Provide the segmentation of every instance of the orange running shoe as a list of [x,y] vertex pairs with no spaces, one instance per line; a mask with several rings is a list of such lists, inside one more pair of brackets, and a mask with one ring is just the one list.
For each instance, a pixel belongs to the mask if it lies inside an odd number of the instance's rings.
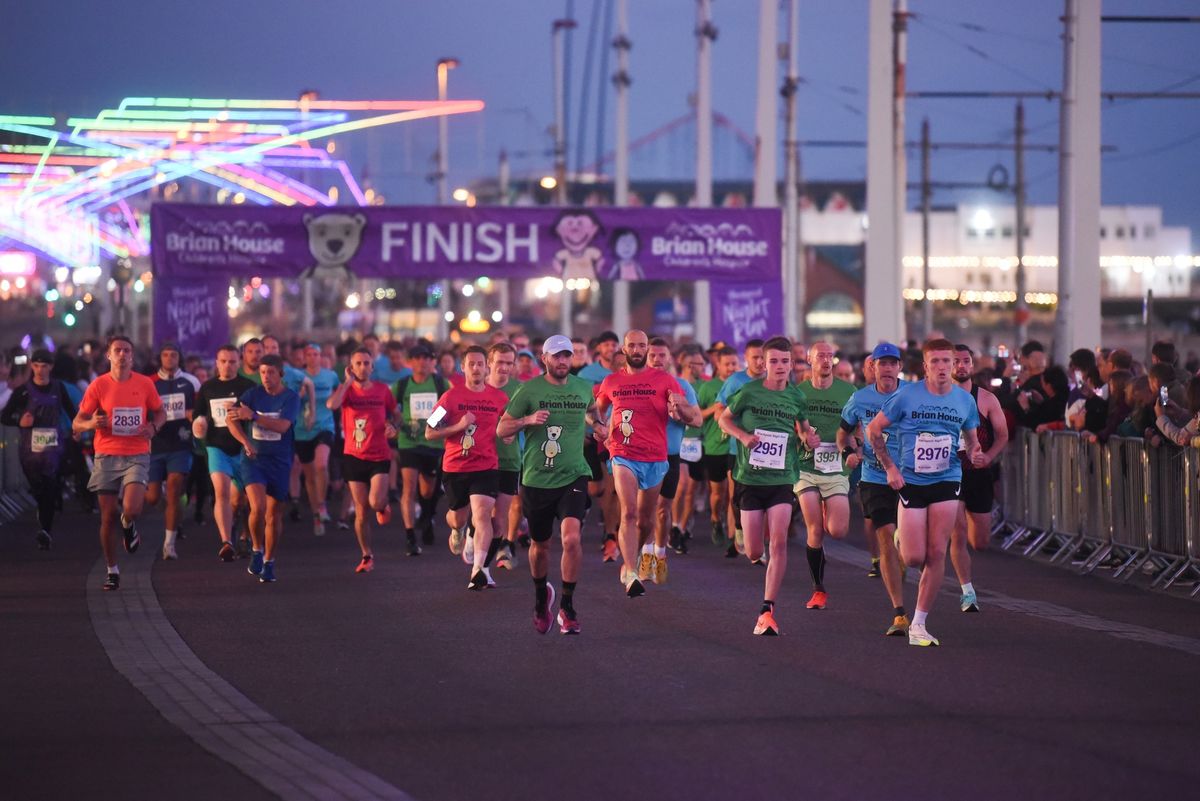
[[374,566],[373,555],[364,555],[355,570],[356,573],[368,573],[373,571]]
[[604,562],[614,562],[619,557],[620,553],[619,548],[615,539],[606,539],[603,544],[602,552]]
[[825,591],[816,590],[806,604],[806,608],[811,610],[820,609],[825,609],[827,604],[827,595]]
[[376,518],[379,525],[387,525],[390,521],[392,516],[392,512],[390,504],[386,504],[383,510],[376,510]]
[[779,636],[780,631],[771,611],[767,611],[760,614],[753,631],[754,635],[767,636]]

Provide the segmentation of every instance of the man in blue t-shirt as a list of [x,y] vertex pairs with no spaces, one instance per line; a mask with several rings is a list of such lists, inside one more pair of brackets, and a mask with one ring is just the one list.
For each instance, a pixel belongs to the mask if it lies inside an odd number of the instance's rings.
[[[717,396],[716,402],[719,407],[714,416],[719,418],[724,409],[730,405],[734,397],[744,386],[753,381],[764,378],[766,374],[766,363],[763,348],[764,341],[760,339],[752,339],[747,342],[743,351],[745,369],[736,372],[726,380]],[[730,543],[726,554],[727,558],[735,558],[744,551],[744,535],[741,526],[741,511],[733,473],[735,468],[738,443],[736,439],[729,437],[728,467],[729,494],[735,528],[734,540]]]
[[[879,556],[873,559],[872,575],[881,575],[894,610],[894,620],[886,632],[886,636],[903,636],[907,634],[909,623],[903,603],[903,578],[902,569],[893,540],[897,520],[898,494],[889,486],[886,471],[862,431],[876,416],[885,402],[899,387],[898,377],[901,366],[901,352],[895,344],[882,343],[874,349],[867,363],[873,367],[874,382],[854,393],[842,411],[842,421],[837,436],[837,444],[847,466],[852,469],[862,464],[862,476],[858,489],[868,544],[873,540],[877,542]],[[898,438],[893,437],[888,440],[889,454],[894,462],[899,459]]]
[[382,382],[390,387],[395,385],[400,379],[412,376],[413,370],[406,364],[407,354],[404,345],[400,342],[392,340],[387,343],[384,353],[375,358],[372,376],[373,380]]
[[229,431],[242,445],[245,454],[241,464],[241,475],[250,507],[251,561],[248,571],[266,584],[276,581],[274,569],[275,550],[282,530],[282,509],[287,497],[294,446],[293,428],[299,414],[300,396],[283,385],[283,359],[277,355],[266,355],[260,361],[259,372],[262,385],[246,391],[226,417]]
[[[909,628],[909,645],[928,646],[940,644],[926,629],[926,618],[942,585],[948,543],[961,503],[961,466],[957,452],[962,450],[973,465],[984,460],[976,435],[979,422],[978,408],[970,394],[953,384],[954,344],[940,337],[928,341],[922,347],[926,380],[906,386],[888,396],[867,429],[869,443],[886,473],[889,486],[897,490],[900,502],[899,531],[901,557],[907,565],[922,568],[915,614]],[[893,459],[887,443],[892,438],[898,439],[899,463]]]
[[326,403],[340,383],[336,373],[321,366],[321,350],[319,345],[311,343],[304,347],[305,368],[301,373],[310,383],[313,389],[313,415],[306,414],[295,428],[295,455],[302,471],[310,507],[313,513],[314,533],[318,537],[325,533],[325,524],[331,522],[327,509],[326,499],[329,477],[328,465],[334,440],[334,416]]

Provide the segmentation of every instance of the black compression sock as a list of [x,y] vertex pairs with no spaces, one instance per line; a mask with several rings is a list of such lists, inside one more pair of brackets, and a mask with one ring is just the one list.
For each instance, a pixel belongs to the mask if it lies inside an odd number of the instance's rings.
[[484,567],[490,567],[503,541],[503,540],[497,537],[493,537],[488,549],[484,564]]
[[810,570],[816,590],[820,591],[824,591],[823,584],[823,574],[825,561],[823,548],[814,548],[806,546],[806,554]]
[[405,530],[406,534],[406,538],[412,540],[415,536],[415,529],[406,527]]
[[436,509],[437,496],[426,498],[418,494],[419,520],[422,524],[432,519]]
[[547,579],[544,575],[543,577],[533,577],[533,582],[535,586],[535,591],[536,599],[539,604],[543,604],[547,602],[548,598],[548,590]]
[[762,613],[773,612],[774,602],[770,600],[764,600],[760,610],[760,614]]
[[563,595],[560,606],[565,609],[573,609],[573,595],[577,582],[572,582],[562,581],[562,591]]
[[897,616],[906,616],[905,608],[902,606],[895,606],[894,609],[894,614]]

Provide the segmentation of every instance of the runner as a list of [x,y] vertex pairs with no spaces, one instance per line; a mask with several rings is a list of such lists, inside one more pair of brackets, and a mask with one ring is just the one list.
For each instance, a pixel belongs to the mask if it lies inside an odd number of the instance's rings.
[[216,376],[203,384],[196,398],[192,430],[195,437],[205,442],[209,473],[212,480],[214,493],[214,516],[222,543],[218,555],[223,562],[231,562],[235,557],[233,534],[235,520],[242,501],[243,486],[241,475],[242,446],[228,428],[227,415],[245,393],[257,385],[239,373],[239,350],[230,344],[218,349],[215,359]]
[[[882,343],[875,348],[864,367],[868,364],[874,383],[856,391],[842,411],[842,420],[837,437],[837,444],[848,467],[862,466],[862,478],[858,486],[867,537],[877,543],[879,558],[874,560],[872,569],[878,569],[893,607],[894,620],[885,632],[886,636],[903,636],[907,634],[909,623],[903,600],[903,570],[894,544],[898,499],[896,491],[889,487],[886,473],[869,442],[863,442],[860,449],[858,438],[862,431],[876,416],[886,399],[898,389],[902,355],[898,347],[890,343]],[[888,441],[892,461],[899,458],[898,439],[893,438]]]
[[334,411],[341,409],[343,430],[350,433],[345,439],[342,470],[354,501],[355,511],[355,532],[361,551],[361,558],[355,573],[372,572],[375,563],[371,543],[369,512],[373,510],[379,526],[390,522],[391,512],[388,496],[388,470],[392,461],[388,442],[396,435],[390,422],[396,409],[396,402],[387,384],[371,380],[374,364],[369,350],[360,347],[353,353],[345,374],[345,380],[325,402],[327,409]]
[[849,470],[836,441],[843,409],[856,390],[852,384],[834,377],[834,347],[827,342],[816,342],[810,348],[808,357],[813,371],[810,379],[798,385],[808,399],[809,420],[822,439],[815,448],[801,451],[800,475],[795,487],[807,532],[807,559],[815,591],[805,606],[809,609],[826,609],[827,595],[823,582],[825,559],[823,544],[825,535],[838,539],[845,538],[849,528]]
[[[498,566],[511,570],[515,557],[517,525],[518,519],[510,513],[517,498],[522,461],[520,438],[516,435],[503,436],[497,433],[496,444],[499,466],[499,489],[495,504],[493,528],[497,546],[495,561]],[[515,348],[507,342],[498,342],[488,348],[488,385],[503,392],[510,400],[520,386],[519,382],[509,379],[515,367]],[[471,544],[466,542],[463,553],[464,562],[473,563],[473,553],[468,557]]]
[[[946,548],[958,514],[961,490],[961,469],[958,442],[962,438],[969,461],[979,466],[984,458],[975,433],[979,423],[978,409],[970,395],[955,385],[952,379],[954,347],[947,339],[927,340],[922,349],[926,379],[891,394],[866,430],[874,452],[886,471],[889,485],[900,493],[899,534],[901,557],[907,565],[922,568],[915,612],[908,632],[910,646],[937,646],[940,642],[927,631],[926,621],[942,582],[945,566]],[[888,452],[884,432],[891,428],[890,435],[899,438],[900,463],[896,463]]]
[[[316,415],[313,384],[303,369],[306,345],[298,342],[291,349],[294,359],[299,362],[300,367],[294,366],[285,358],[282,363],[282,379],[285,387],[298,394],[301,402],[300,417],[297,421],[296,432],[298,436],[300,426],[312,426]],[[289,506],[288,517],[293,522],[301,522],[300,502],[306,488],[302,486],[302,466],[300,460],[294,456],[289,475]],[[278,355],[282,357],[281,344],[277,337],[269,334],[263,336],[261,341],[263,355]],[[318,520],[316,499],[310,499],[310,508],[313,514],[314,524],[314,533],[319,537],[323,532],[323,523]]]
[[75,417],[77,409],[64,384],[51,376],[54,357],[47,349],[37,349],[30,358],[31,378],[13,390],[0,415],[0,424],[20,429],[20,441],[18,455],[21,467],[36,502],[39,528],[36,537],[38,549],[51,550],[54,517],[61,499],[61,475],[69,429],[62,418],[69,420]]
[[250,507],[249,525],[253,548],[248,572],[258,577],[261,583],[276,582],[275,567],[276,550],[282,535],[283,506],[287,499],[290,470],[294,454],[294,426],[299,413],[300,400],[298,395],[283,385],[283,360],[279,355],[262,356],[259,371],[262,385],[246,391],[226,417],[229,431],[243,446],[244,454],[241,465],[241,476]]
[[[639,580],[651,579],[656,584],[665,584],[668,576],[667,551],[672,504],[678,494],[682,477],[681,462],[682,443],[687,426],[675,420],[669,420],[667,424],[667,451],[668,469],[661,486],[655,509],[654,533],[653,540],[643,543],[639,564]],[[664,338],[656,337],[650,341],[647,358],[647,367],[667,372],[670,376],[671,354],[669,345]],[[676,378],[679,389],[686,398],[687,406],[697,408],[697,416],[691,423],[697,424],[703,421],[698,412],[697,397],[692,385],[682,378]]]
[[446,440],[442,463],[448,505],[447,522],[451,529],[451,542],[463,543],[468,522],[474,526],[472,568],[468,589],[479,591],[494,585],[489,569],[500,541],[493,538],[492,516],[499,488],[499,463],[496,448],[496,426],[508,402],[508,395],[487,384],[487,351],[479,346],[470,346],[462,357],[466,383],[461,387],[453,387],[440,397],[432,415],[428,418],[425,435],[429,441]]
[[[871,558],[871,565],[866,576],[872,578],[881,578],[879,543],[876,538],[873,525],[867,520],[864,530],[867,548]],[[876,383],[876,376],[872,354],[865,354],[863,362],[862,373],[865,386],[870,387]],[[855,448],[860,448],[866,444],[865,437],[865,429],[860,428],[856,436]],[[839,447],[841,447],[841,437],[839,433]],[[883,475],[881,466],[878,475]],[[859,479],[861,482],[861,470],[859,470]],[[863,422],[869,424],[869,418]],[[886,481],[882,482],[886,485]]]
[[992,392],[974,383],[973,353],[967,345],[957,344],[954,355],[954,379],[958,387],[970,393],[976,403],[979,420],[977,436],[984,457],[977,467],[959,453],[962,466],[962,506],[950,539],[950,558],[961,587],[960,608],[962,612],[979,612],[978,598],[972,582],[971,558],[967,543],[977,551],[987,549],[991,533],[991,517],[1000,458],[1008,442],[1008,430],[1005,416],[998,400]]
[[625,335],[623,349],[626,359],[625,368],[606,377],[596,391],[597,409],[602,416],[611,411],[609,436],[606,443],[612,456],[613,477],[621,512],[619,535],[623,566],[620,577],[628,598],[638,597],[645,592],[635,559],[641,545],[649,539],[653,529],[653,518],[663,480],[668,470],[666,424],[671,419],[687,423],[701,420],[698,408],[687,403],[677,380],[664,371],[647,368],[649,342],[645,333],[635,329]]
[[[441,481],[441,461],[445,444],[439,440],[427,440],[423,433],[425,422],[433,411],[437,401],[450,387],[449,383],[433,371],[433,352],[425,343],[418,343],[409,350],[409,364],[412,374],[398,380],[392,389],[402,416],[396,438],[396,460],[400,470],[402,491],[400,507],[407,540],[408,556],[418,556],[422,553],[415,530],[418,525],[422,528],[422,542],[427,545],[434,541],[434,517]],[[450,540],[451,552],[461,555],[462,541]],[[418,504],[420,511],[418,516],[413,512]]]
[[240,353],[242,364],[238,375],[261,387],[261,378],[259,372],[260,363],[264,353],[263,340],[256,338],[250,338],[242,344]]
[[[673,523],[670,530],[670,545],[677,553],[686,554],[692,534],[690,527],[692,515],[697,511],[696,496],[698,488],[706,485],[703,460],[702,437],[702,427],[690,426],[684,431],[679,450],[680,457],[687,469],[681,474],[680,487],[677,493],[672,511]],[[703,374],[706,361],[698,345],[684,346],[678,357],[679,376],[692,389],[698,405],[698,391],[707,382]]]
[[818,434],[808,425],[804,392],[788,382],[791,371],[791,344],[785,337],[773,337],[763,344],[767,376],[744,385],[722,412],[718,422],[722,429],[738,443],[737,464],[734,471],[747,556],[754,562],[763,556],[765,540],[769,540],[770,556],[766,572],[764,598],[753,633],[757,635],[777,636],[781,631],[774,617],[775,605],[787,567],[787,534],[793,502],[792,488],[798,477],[801,441],[808,448],[815,448],[819,441]]
[[545,634],[551,626],[555,591],[548,581],[549,545],[555,519],[559,520],[563,551],[561,559],[562,598],[557,619],[561,634],[580,634],[580,624],[573,600],[582,560],[581,528],[587,507],[587,481],[592,471],[583,456],[585,434],[589,428],[600,443],[607,437],[607,430],[598,420],[590,382],[570,374],[572,354],[570,340],[560,334],[547,339],[543,349],[544,374],[520,386],[498,426],[497,433],[506,437],[524,429],[526,440],[522,461],[521,494],[528,519],[531,539],[529,563],[535,589],[534,628]]
[[[584,445],[584,455],[591,470],[591,477],[588,490],[590,496],[600,508],[604,536],[601,546],[603,561],[614,562],[620,554],[617,533],[620,521],[612,475],[607,463],[606,452],[593,437],[587,436]],[[593,351],[595,356],[593,361],[579,369],[577,376],[597,386],[617,368],[614,361],[615,355],[620,339],[614,331],[604,331],[594,341]]]
[[[719,426],[719,417],[725,406],[716,400],[726,382],[738,369],[737,351],[732,347],[724,345],[715,350],[716,368],[715,377],[701,385],[697,392],[698,400],[704,420],[702,428],[702,462],[704,475],[708,483],[710,516],[713,545],[724,547],[727,543],[727,531],[736,530],[730,498],[732,480],[730,476],[729,437]],[[732,558],[737,556],[736,548],[731,547]]]
[[[747,342],[743,350],[745,368],[733,374],[726,380],[717,396],[717,402],[722,410],[729,405],[736,394],[741,388],[752,381],[765,377],[765,362],[763,352],[763,339],[752,339]],[[735,558],[744,551],[744,545],[736,480],[730,475],[728,480],[732,522],[734,527],[734,537],[726,552],[726,558]],[[727,459],[731,472],[735,466],[738,442],[731,437],[728,441],[728,454]]]
[[191,424],[195,402],[196,389],[179,368],[181,356],[178,346],[173,343],[165,343],[160,349],[159,357],[160,365],[154,382],[166,415],[166,421],[152,440],[147,492],[144,502],[154,508],[165,494],[165,532],[162,554],[164,560],[177,560],[176,543],[182,518],[181,499],[192,463],[192,447]]
[[[149,464],[150,441],[165,422],[166,415],[154,384],[148,377],[132,372],[134,350],[132,341],[122,334],[109,338],[107,353],[110,369],[89,385],[72,424],[75,433],[93,430],[95,459],[89,489],[98,495],[101,513],[100,538],[108,573],[102,589],[111,591],[119,589],[120,579],[117,557],[117,527],[121,528],[126,552],[134,553],[141,544],[135,521],[143,509]],[[118,493],[123,496],[118,507]]]
[[334,440],[334,416],[327,402],[340,383],[334,371],[323,367],[320,346],[310,343],[304,349],[305,369],[300,373],[309,381],[304,391],[311,391],[311,404],[307,407],[316,410],[310,415],[306,413],[297,424],[295,434],[295,454],[302,472],[313,518],[314,534],[321,537],[325,532],[325,527],[331,520],[327,506],[330,455]]

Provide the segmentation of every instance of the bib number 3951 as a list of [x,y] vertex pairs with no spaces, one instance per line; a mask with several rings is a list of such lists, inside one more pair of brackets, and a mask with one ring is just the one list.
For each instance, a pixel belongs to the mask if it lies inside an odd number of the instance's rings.
[[940,435],[934,435],[927,433],[922,433],[918,436],[914,449],[914,468],[916,473],[920,474],[939,473],[949,469],[952,444],[952,438],[950,434]]
[[789,437],[787,433],[767,431],[756,429],[754,433],[759,441],[750,452],[749,463],[752,467],[781,470],[786,467],[786,450]]
[[823,474],[838,474],[842,472],[842,454],[838,449],[836,443],[829,443],[821,442],[814,451],[814,465],[817,471]]

